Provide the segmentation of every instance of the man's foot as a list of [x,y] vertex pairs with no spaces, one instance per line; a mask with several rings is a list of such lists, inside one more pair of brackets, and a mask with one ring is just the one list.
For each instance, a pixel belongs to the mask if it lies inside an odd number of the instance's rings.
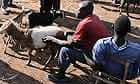
[[65,76],[61,76],[57,74],[50,74],[52,75],[48,75],[48,79],[51,81],[58,83],[65,83],[71,80],[69,78]]
[[58,72],[54,73],[50,75],[48,75],[48,79],[51,81],[58,83],[62,83],[67,82],[70,80],[69,78],[65,76],[65,70],[61,69],[59,69]]

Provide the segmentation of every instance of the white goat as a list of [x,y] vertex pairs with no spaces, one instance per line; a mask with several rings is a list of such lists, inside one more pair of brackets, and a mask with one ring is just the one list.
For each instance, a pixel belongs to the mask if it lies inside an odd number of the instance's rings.
[[[51,36],[53,36],[59,39],[65,39],[64,32],[64,30],[59,27],[55,26],[48,26],[44,27],[40,26],[30,29],[22,29],[17,25],[19,24],[16,24],[12,19],[11,21],[20,32],[24,32],[24,36],[26,36],[22,39],[24,39],[26,43],[26,47],[28,48],[28,53],[29,59],[27,63],[27,65],[29,65],[31,61],[31,58],[32,54],[31,54],[33,50],[41,49],[45,48],[49,48],[47,47],[51,48],[54,47],[49,43],[44,43],[42,42],[42,38],[48,35]],[[51,56],[50,59],[52,58]],[[50,62],[46,63],[47,64]]]
[[[42,49],[48,47],[50,47],[50,43],[44,43],[42,42],[42,38],[48,35],[53,36],[59,39],[65,39],[64,34],[64,30],[56,26],[48,26],[44,27],[40,26],[30,29],[26,29],[20,28],[19,24],[17,23],[13,20],[9,20],[5,26],[9,26],[8,27],[6,30],[7,31],[16,31],[16,33],[19,33],[15,36],[19,38],[18,39],[16,38],[14,39],[19,40],[23,40],[23,41],[25,44],[28,50],[26,51],[28,51],[28,55],[29,59],[28,60],[27,65],[29,65],[31,61],[32,54],[31,54],[33,50]],[[2,28],[0,31],[0,33],[4,31]],[[49,59],[53,58],[52,57],[51,55]],[[50,60],[48,60],[47,64],[48,64]],[[6,48],[5,46],[5,50],[6,52]],[[13,37],[12,34],[11,37]],[[52,45],[51,47],[53,47]],[[13,26],[10,26],[11,25]]]

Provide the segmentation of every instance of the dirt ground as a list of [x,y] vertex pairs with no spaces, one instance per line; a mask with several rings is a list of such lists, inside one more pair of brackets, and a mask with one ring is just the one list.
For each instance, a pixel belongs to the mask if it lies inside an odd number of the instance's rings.
[[[40,70],[40,69],[42,66],[41,60],[37,61],[32,61],[31,66],[26,66],[25,64],[27,60],[27,56],[21,55],[20,55],[14,51],[10,48],[8,48],[7,53],[9,54],[5,55],[3,52],[4,46],[2,38],[2,35],[0,35],[0,77],[0,84],[55,84],[47,79],[47,75],[50,74],[46,71]],[[117,7],[113,7],[111,4],[111,0],[102,0],[95,4],[95,9],[94,13],[95,13],[105,22],[109,29],[110,30],[111,30],[110,27],[111,25],[119,14],[119,11]],[[63,28],[72,29],[74,30],[78,22],[74,17],[74,11],[76,7],[77,9],[77,4],[76,0],[61,0],[61,8],[64,12],[65,10],[65,18],[61,19],[57,19],[55,22]],[[82,70],[76,68],[72,66],[67,70],[68,75],[71,79],[72,80],[68,83],[64,83],[67,84],[93,84],[93,83],[92,79],[89,76],[88,77],[90,68],[86,65],[82,64],[81,65],[86,68],[82,68]],[[136,37],[139,36],[140,36],[140,29],[135,27],[140,26],[140,8],[139,6],[135,12],[136,13],[130,13],[130,18],[132,22],[132,26],[134,26],[132,33],[133,34],[134,34],[133,36],[129,37],[129,39],[136,42],[140,42],[140,39]],[[29,8],[34,10],[39,11],[40,3],[39,5],[39,0],[14,0],[14,4],[25,6],[25,8]],[[1,24],[8,19],[11,18],[17,14],[20,10],[18,9],[19,11],[13,12],[12,12],[8,15],[4,15],[0,14],[0,24]],[[127,13],[122,12],[125,14]],[[26,54],[25,52],[22,53]]]

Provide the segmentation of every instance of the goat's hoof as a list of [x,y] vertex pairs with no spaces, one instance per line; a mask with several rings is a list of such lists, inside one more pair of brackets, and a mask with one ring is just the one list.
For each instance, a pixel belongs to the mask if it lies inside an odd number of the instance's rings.
[[40,69],[45,71],[46,70],[46,66],[42,66]]
[[28,66],[31,64],[28,62],[25,64]]
[[4,53],[5,54],[7,54],[5,50]]
[[120,15],[122,15],[121,11],[119,14]]

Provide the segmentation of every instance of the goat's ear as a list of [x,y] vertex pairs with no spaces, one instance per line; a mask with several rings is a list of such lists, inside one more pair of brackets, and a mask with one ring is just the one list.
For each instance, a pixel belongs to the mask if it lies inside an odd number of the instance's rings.
[[22,8],[22,12],[24,12],[25,8],[24,6],[20,7]]
[[6,21],[1,25],[0,30],[0,34],[2,34],[8,27],[11,23],[8,19],[7,21]]

